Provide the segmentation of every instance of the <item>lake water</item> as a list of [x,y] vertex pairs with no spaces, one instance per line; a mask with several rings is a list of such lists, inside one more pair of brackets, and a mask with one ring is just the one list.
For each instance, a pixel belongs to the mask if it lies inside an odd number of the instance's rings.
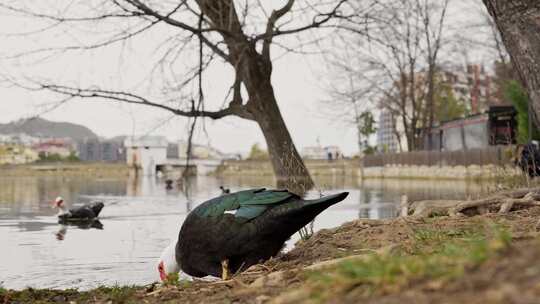
[[[212,177],[199,177],[191,179],[182,189],[167,190],[162,180],[150,178],[130,179],[94,179],[51,177],[29,177],[25,178],[0,178],[0,286],[12,289],[20,289],[31,286],[37,288],[73,288],[86,289],[101,285],[122,285],[147,284],[158,280],[156,262],[162,250],[171,240],[176,238],[181,225],[188,211],[208,199],[220,194],[219,186],[224,185],[233,191],[253,187],[265,186],[273,189],[273,180],[263,178],[236,178],[220,179]],[[480,196],[489,186],[467,182],[451,181],[433,182],[381,180],[362,183],[335,178],[317,182],[325,195],[347,190],[351,193],[346,200],[328,209],[315,220],[314,229],[330,228],[358,218],[387,218],[396,216],[401,195],[406,194],[412,200],[447,198],[459,199]],[[70,206],[103,199],[105,206],[100,216],[101,227],[87,227],[65,226],[58,224],[50,202],[60,194]],[[291,248],[299,236],[295,235],[287,244]],[[311,191],[308,196],[313,197],[318,196],[318,191]]]

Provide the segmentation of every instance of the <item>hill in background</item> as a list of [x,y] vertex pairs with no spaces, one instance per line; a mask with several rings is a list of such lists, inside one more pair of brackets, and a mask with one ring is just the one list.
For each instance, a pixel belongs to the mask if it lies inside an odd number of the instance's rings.
[[50,121],[40,118],[34,118],[30,119],[20,120],[5,124],[0,124],[0,134],[14,134],[23,133],[35,137],[46,137],[63,138],[67,137],[76,141],[80,141],[86,139],[97,139],[98,135],[85,126],[66,122],[56,122]]

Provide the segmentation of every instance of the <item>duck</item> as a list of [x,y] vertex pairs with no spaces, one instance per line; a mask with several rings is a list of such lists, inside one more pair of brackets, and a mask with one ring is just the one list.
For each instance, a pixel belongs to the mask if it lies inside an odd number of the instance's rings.
[[81,207],[69,209],[65,206],[63,197],[58,196],[54,202],[54,206],[59,209],[57,216],[60,222],[85,221],[91,221],[97,219],[101,211],[104,206],[103,202],[95,202],[81,206]]
[[230,189],[226,188],[223,187],[225,186],[221,186],[219,187],[222,192],[222,196],[224,194],[228,194],[230,193]]
[[329,207],[347,198],[348,191],[311,200],[304,200],[299,196],[287,190],[268,190],[264,188],[258,188],[231,193],[211,199],[201,204],[188,214],[180,229],[177,240],[172,241],[162,252],[157,267],[160,279],[165,282],[171,273],[183,272],[193,277],[215,276],[227,281],[231,274],[245,270],[254,265],[277,255],[282,249],[285,243],[292,235],[312,221],[315,217]]

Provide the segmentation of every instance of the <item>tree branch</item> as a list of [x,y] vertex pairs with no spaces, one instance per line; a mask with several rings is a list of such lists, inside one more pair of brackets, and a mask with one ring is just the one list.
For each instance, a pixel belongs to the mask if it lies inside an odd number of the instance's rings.
[[291,10],[296,0],[288,0],[288,2],[280,9],[273,11],[268,19],[265,34],[264,42],[262,52],[263,57],[267,60],[270,60],[270,46],[272,42],[273,36],[273,32],[276,25],[276,22],[288,12]]
[[52,84],[38,84],[38,87],[28,88],[35,91],[46,90],[73,98],[89,98],[102,99],[139,105],[144,105],[162,109],[171,112],[176,115],[187,117],[206,117],[214,120],[233,115],[241,117],[246,119],[253,120],[252,114],[248,112],[245,106],[236,104],[232,102],[228,107],[217,111],[207,111],[194,108],[190,110],[184,110],[153,101],[141,96],[126,92],[97,89],[84,89]]
[[[274,37],[285,35],[294,34],[315,28],[321,27],[328,22],[339,15],[338,12],[341,6],[350,0],[340,0],[339,3],[335,5],[331,12],[327,13],[321,13],[314,17],[312,23],[299,27],[286,30],[281,30],[276,27],[276,22],[291,9],[294,2],[293,0],[289,0],[285,6],[279,10],[273,12],[267,24],[266,33],[258,35],[252,40],[256,42],[262,40],[264,41],[263,48],[263,55],[267,60],[269,57],[269,49]],[[320,17],[324,18],[317,20]]]

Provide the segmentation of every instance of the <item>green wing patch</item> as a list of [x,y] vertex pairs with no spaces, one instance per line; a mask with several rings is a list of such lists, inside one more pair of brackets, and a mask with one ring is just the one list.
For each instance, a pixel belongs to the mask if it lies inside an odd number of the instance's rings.
[[298,196],[285,190],[267,190],[264,188],[257,188],[233,193],[221,196],[210,200],[202,204],[194,210],[199,216],[208,217],[223,215],[226,211],[230,211],[237,210],[234,217],[250,220],[258,216],[274,205],[279,204],[288,200],[291,198],[297,198]]
[[265,191],[256,192],[255,195],[248,200],[242,201],[240,203],[240,208],[236,211],[235,217],[250,220],[256,218],[268,209],[274,205],[279,204],[288,200],[293,197],[296,197],[296,195],[285,190],[269,190]]
[[270,205],[274,204],[279,203],[292,197],[295,195],[287,191],[282,191],[269,190],[265,191],[259,192],[252,197],[248,200],[239,202],[241,206],[260,205]]
[[235,210],[240,208],[240,202],[248,200],[256,194],[254,193],[260,192],[266,190],[263,188],[256,188],[237,192],[220,196],[207,201],[198,206],[194,211],[198,215],[204,217],[220,216],[226,211]]

